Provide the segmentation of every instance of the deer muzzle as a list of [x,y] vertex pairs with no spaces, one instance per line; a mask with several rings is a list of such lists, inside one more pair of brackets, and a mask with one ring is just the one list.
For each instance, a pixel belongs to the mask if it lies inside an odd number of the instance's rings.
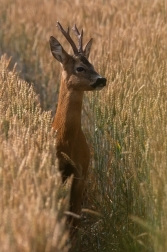
[[106,80],[107,82],[106,78],[100,77],[102,78],[98,78],[95,83],[91,85],[94,89],[102,89],[105,85],[106,87]]

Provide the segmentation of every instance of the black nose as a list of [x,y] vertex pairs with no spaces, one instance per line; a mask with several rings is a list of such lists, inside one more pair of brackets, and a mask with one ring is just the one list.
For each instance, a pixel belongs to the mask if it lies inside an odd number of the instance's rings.
[[107,82],[106,78],[98,78],[94,84],[93,85],[92,84],[93,88],[102,87],[106,86],[106,80]]
[[106,80],[107,82],[106,78],[98,78],[96,82],[99,86],[105,86],[106,84]]

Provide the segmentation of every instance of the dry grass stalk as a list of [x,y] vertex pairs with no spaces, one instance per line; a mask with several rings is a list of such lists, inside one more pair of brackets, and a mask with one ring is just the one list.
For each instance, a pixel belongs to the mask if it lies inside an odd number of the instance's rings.
[[15,252],[16,251],[30,252],[45,251],[49,252],[56,251],[64,252],[68,250],[67,239],[68,241],[68,234],[65,223],[66,219],[64,213],[67,209],[68,203],[69,186],[63,189],[61,185],[61,178],[57,168],[55,154],[55,143],[56,139],[51,131],[50,125],[51,119],[50,113],[41,111],[37,97],[32,88],[25,82],[19,79],[15,71],[10,72],[6,69],[9,63],[3,56],[0,62],[0,116],[0,189],[1,196],[0,207],[0,240],[2,252],[9,251]]

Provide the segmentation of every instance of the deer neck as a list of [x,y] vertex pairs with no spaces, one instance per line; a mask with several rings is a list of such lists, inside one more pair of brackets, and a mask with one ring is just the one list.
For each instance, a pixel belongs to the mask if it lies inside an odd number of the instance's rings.
[[62,78],[61,81],[59,96],[58,101],[58,105],[55,117],[53,123],[53,128],[58,131],[58,135],[61,135],[63,138],[68,137],[74,137],[74,135],[77,135],[78,131],[81,130],[81,114],[83,95],[84,91],[72,90],[74,89],[69,89],[68,90],[66,81]]

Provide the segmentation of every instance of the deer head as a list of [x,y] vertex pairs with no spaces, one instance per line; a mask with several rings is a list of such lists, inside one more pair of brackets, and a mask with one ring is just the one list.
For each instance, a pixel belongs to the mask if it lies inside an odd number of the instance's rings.
[[89,41],[83,48],[82,44],[83,34],[83,29],[80,33],[75,25],[72,29],[77,37],[78,39],[78,49],[76,46],[70,35],[69,31],[69,27],[66,32],[58,21],[57,26],[62,33],[70,44],[73,50],[74,55],[69,55],[64,49],[57,39],[52,36],[50,38],[50,46],[52,54],[56,60],[57,59],[61,64],[63,69],[63,73],[62,75],[68,89],[72,89],[76,90],[87,91],[99,90],[103,88],[106,84],[106,79],[99,75],[95,70],[93,66],[88,60],[92,44],[92,37]]

